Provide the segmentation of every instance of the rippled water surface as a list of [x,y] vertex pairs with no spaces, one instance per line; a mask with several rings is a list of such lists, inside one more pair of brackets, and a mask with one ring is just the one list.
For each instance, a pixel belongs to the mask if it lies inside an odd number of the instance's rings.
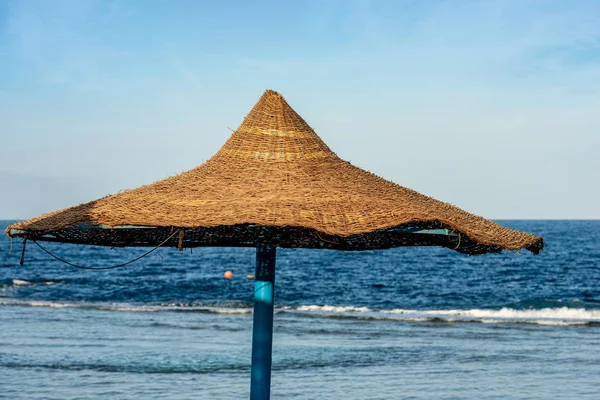
[[[548,245],[540,256],[515,253],[470,257],[439,248],[404,248],[356,253],[321,250],[278,250],[272,392],[275,399],[600,399],[600,221],[501,221],[503,225],[543,235]],[[18,265],[22,243],[15,241],[9,255],[9,239],[0,237],[0,399],[244,399],[249,395],[253,281],[245,276],[254,272],[254,249],[209,248],[183,252],[161,249],[129,267],[107,271],[77,270],[53,260],[29,243],[23,268]],[[47,248],[69,261],[92,266],[105,266],[125,261],[143,253],[145,249],[115,249],[83,246],[47,244]],[[224,280],[223,271],[233,270],[234,279]],[[10,222],[0,221],[1,230]]]

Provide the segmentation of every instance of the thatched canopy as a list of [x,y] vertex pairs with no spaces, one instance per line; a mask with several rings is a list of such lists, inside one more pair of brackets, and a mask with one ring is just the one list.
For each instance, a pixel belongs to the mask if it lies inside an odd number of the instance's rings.
[[409,245],[430,245],[445,246],[464,253],[475,254],[525,248],[537,254],[543,247],[542,237],[512,230],[388,181],[356,167],[338,157],[277,92],[267,90],[223,147],[208,161],[197,168],[152,184],[51,213],[9,226],[6,231],[9,236],[41,240],[113,246],[153,246],[163,241],[177,228],[183,231],[182,239],[174,237],[167,245],[188,247],[205,246],[253,246],[258,242],[267,240],[281,247],[331,248],[345,250],[378,249]]

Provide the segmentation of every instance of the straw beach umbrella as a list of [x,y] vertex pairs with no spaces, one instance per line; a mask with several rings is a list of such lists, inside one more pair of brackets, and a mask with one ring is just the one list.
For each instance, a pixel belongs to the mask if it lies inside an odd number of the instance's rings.
[[232,246],[257,247],[256,262],[251,382],[251,399],[268,399],[270,394],[271,360],[276,248],[321,248],[341,250],[383,249],[401,246],[442,246],[465,254],[479,254],[525,249],[537,254],[545,246],[541,237],[512,230],[376,176],[339,158],[277,92],[267,90],[222,148],[209,160],[197,168],[155,183],[11,225],[5,233],[34,242],[45,241],[110,246],[169,246],[181,249],[202,246]]

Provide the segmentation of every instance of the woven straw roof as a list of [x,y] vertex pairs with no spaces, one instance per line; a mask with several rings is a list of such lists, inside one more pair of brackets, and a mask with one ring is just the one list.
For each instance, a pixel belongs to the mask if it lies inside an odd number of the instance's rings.
[[208,161],[194,169],[149,185],[102,198],[95,201],[51,213],[9,226],[6,234],[31,239],[119,246],[140,245],[155,245],[165,239],[173,229],[182,228],[181,238],[175,238],[168,245],[186,247],[209,245],[250,246],[261,240],[269,240],[282,247],[321,247],[352,250],[385,248],[406,245],[442,245],[466,253],[474,254],[526,248],[537,254],[543,247],[542,237],[512,230],[378,177],[339,158],[289,105],[279,93],[267,90],[222,148]]

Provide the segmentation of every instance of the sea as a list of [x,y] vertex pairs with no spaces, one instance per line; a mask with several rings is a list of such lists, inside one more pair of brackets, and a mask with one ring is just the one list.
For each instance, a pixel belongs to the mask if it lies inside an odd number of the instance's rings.
[[[377,251],[352,252],[300,249],[277,249],[272,390],[272,399],[600,399],[600,221],[505,221],[499,224],[544,236],[546,247],[538,257],[525,251],[469,257],[444,248],[407,247]],[[231,248],[161,249],[126,267],[103,271],[80,270],[52,259],[32,243],[28,243],[23,266],[19,265],[23,242],[9,239],[0,235],[0,399],[248,399],[249,393],[252,325],[253,278],[256,257],[254,248]],[[131,260],[148,250],[143,248],[123,249],[47,243],[44,247],[67,261],[99,268]],[[223,276],[228,269],[234,274],[231,280]],[[12,221],[0,221],[1,231]]]

